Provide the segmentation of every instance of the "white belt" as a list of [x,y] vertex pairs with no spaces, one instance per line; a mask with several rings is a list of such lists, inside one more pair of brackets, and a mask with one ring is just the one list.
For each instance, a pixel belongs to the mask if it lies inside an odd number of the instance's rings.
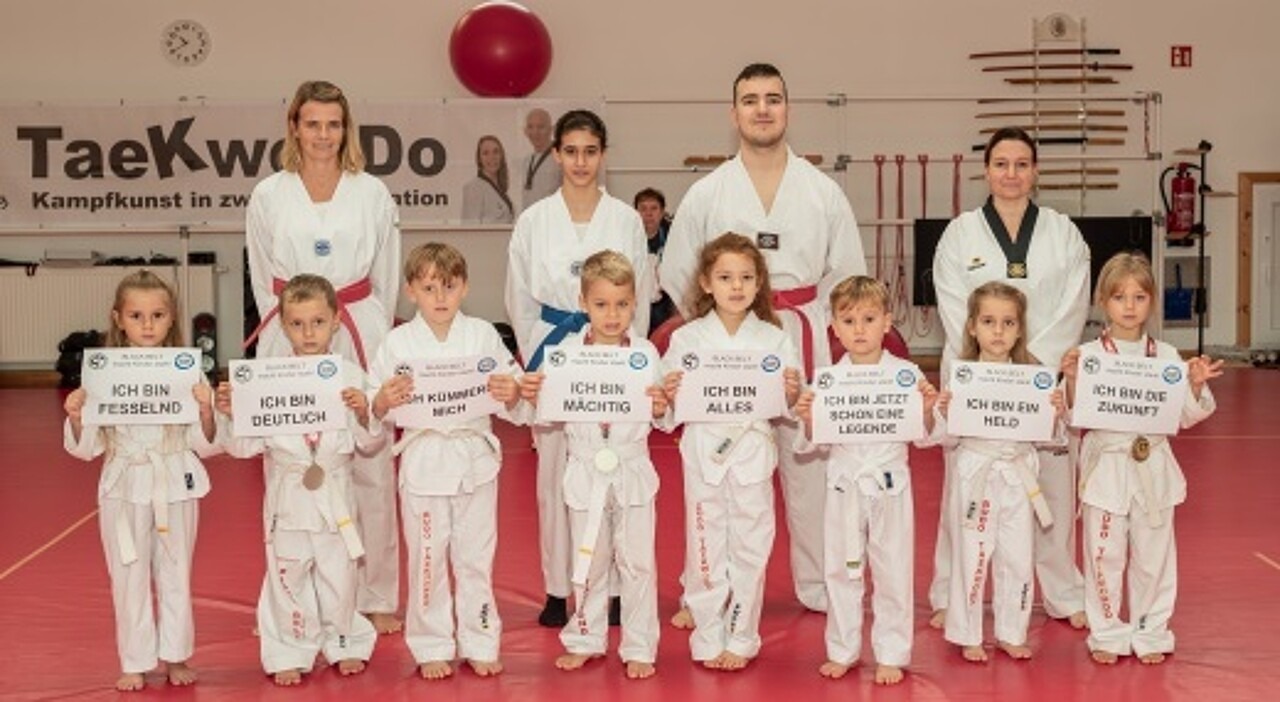
[[[181,451],[166,453],[145,449],[131,451],[117,452],[116,457],[124,459],[130,466],[141,465],[150,465],[152,469],[150,499],[153,515],[154,528],[162,540],[166,553],[170,553],[165,538],[169,532],[168,509],[169,498],[168,481],[168,470],[164,457],[181,453]],[[133,536],[131,520],[125,510],[120,510],[116,520],[116,535],[123,565],[129,565],[138,560],[136,544]]]
[[498,451],[493,435],[489,432],[481,431],[468,427],[456,427],[447,429],[429,428],[406,430],[400,439],[393,445],[392,452],[394,456],[398,456],[408,449],[411,444],[430,435],[434,434],[447,439],[475,437],[483,438],[493,450]]
[[[1167,443],[1167,437],[1161,435],[1149,436],[1137,435],[1131,436],[1122,435],[1113,437],[1099,437],[1090,445],[1090,449],[1082,458],[1085,471],[1080,478],[1079,495],[1083,497],[1086,485],[1098,466],[1103,455],[1110,453],[1122,454],[1127,465],[1136,473],[1146,509],[1148,522],[1151,527],[1160,527],[1163,523],[1162,511],[1154,503],[1154,478],[1152,474],[1149,460],[1150,454]],[[1141,438],[1148,442],[1148,457],[1140,461],[1135,459],[1132,452],[1133,443]]]
[[704,473],[709,470],[713,471],[715,475],[709,476],[708,482],[712,484],[718,484],[728,471],[728,459],[740,446],[744,438],[753,433],[761,434],[772,444],[775,440],[773,431],[759,428],[757,421],[753,421],[747,424],[737,425],[724,425],[733,432],[727,436],[717,436],[715,446],[710,457],[710,464],[704,464],[703,469]]
[[[326,469],[324,481],[314,492],[316,506],[327,526],[336,529],[343,540],[350,559],[354,560],[363,556],[365,552],[354,520],[348,508],[349,503],[343,486]],[[284,492],[286,478],[292,473],[305,473],[310,465],[296,464],[280,471],[275,492],[275,501],[280,500]],[[271,520],[267,527],[266,539],[267,543],[271,542],[275,529],[278,504],[271,504]]]
[[1028,444],[1018,444],[1013,447],[1007,446],[1001,449],[989,449],[973,443],[967,443],[964,448],[978,453],[986,458],[978,473],[973,495],[967,499],[964,512],[966,528],[976,528],[981,503],[985,500],[986,483],[991,469],[995,463],[1003,461],[1012,467],[1030,502],[1040,525],[1046,528],[1053,524],[1053,516],[1038,484],[1036,476],[1027,463],[1026,458],[1037,461],[1035,448]]
[[[602,522],[607,500],[609,487],[621,481],[611,479],[609,474],[593,471],[591,490],[588,500],[587,518],[582,538],[576,549],[571,581],[578,588],[585,588]],[[626,445],[607,445],[584,442],[570,446],[570,454],[594,457],[595,453],[606,448],[616,454],[618,461],[615,471],[620,472],[629,461],[638,460],[648,455],[647,442],[637,442]],[[618,560],[620,569],[628,570],[629,566],[615,544],[615,556]],[[618,540],[625,542],[625,516],[618,527]],[[574,594],[579,604],[585,599],[580,591]]]
[[895,462],[885,461],[864,466],[855,476],[843,481],[844,487],[838,483],[832,488],[840,493],[843,508],[843,526],[845,538],[844,561],[847,577],[851,580],[861,580],[864,572],[863,563],[865,552],[865,541],[862,529],[861,494],[858,484],[860,478],[871,477],[882,491],[891,488],[891,478],[884,469],[893,466]]

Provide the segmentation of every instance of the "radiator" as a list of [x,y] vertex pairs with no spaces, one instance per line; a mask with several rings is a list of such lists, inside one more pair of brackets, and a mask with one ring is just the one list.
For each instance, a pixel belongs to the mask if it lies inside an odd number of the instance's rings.
[[[57,268],[41,266],[30,277],[22,267],[0,268],[0,365],[16,368],[37,368],[52,369],[58,357],[57,344],[71,332],[92,329],[106,331],[116,287],[122,278],[140,267],[110,266],[79,268]],[[189,267],[191,287],[182,311],[187,320],[201,312],[215,313],[214,265],[194,265]],[[146,267],[180,290],[181,268],[177,266]],[[191,343],[188,333],[184,341]]]

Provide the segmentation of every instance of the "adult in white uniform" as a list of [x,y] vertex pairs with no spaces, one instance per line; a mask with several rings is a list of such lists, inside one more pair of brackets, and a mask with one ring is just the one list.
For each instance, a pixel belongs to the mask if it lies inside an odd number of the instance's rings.
[[[687,319],[689,315],[688,298],[695,285],[695,266],[700,248],[708,241],[728,231],[752,237],[766,258],[777,309],[783,326],[803,355],[805,371],[829,364],[827,297],[837,282],[866,270],[861,238],[849,201],[837,183],[791,151],[785,140],[788,115],[786,86],[777,68],[766,64],[751,64],[736,77],[731,117],[739,135],[740,153],[689,188],[675,215],[659,270],[659,281]],[[796,458],[793,449],[797,426],[793,421],[778,424],[783,494],[791,543],[791,566],[797,594],[804,606],[818,611],[826,608],[822,569],[822,516],[825,492],[822,471],[813,457]]]
[[489,224],[493,223],[508,224],[514,222],[514,207],[509,195],[509,172],[503,146],[497,136],[485,135],[478,140],[476,150],[477,176],[463,185],[463,194],[461,220],[465,223]]
[[[527,371],[537,370],[542,361],[542,348],[559,342],[585,325],[586,317],[579,309],[581,265],[589,255],[608,248],[624,255],[636,272],[636,299],[648,300],[654,285],[647,261],[647,242],[639,215],[629,205],[607,194],[598,181],[607,147],[607,133],[603,121],[591,111],[573,110],[560,117],[556,125],[552,152],[564,175],[559,191],[526,209],[517,220],[510,242],[505,304]],[[533,427],[538,453],[537,495],[541,562],[547,601],[539,620],[545,627],[563,627],[568,621],[566,598],[570,595],[571,548],[568,515],[563,493],[566,452],[563,431],[549,427]],[[632,322],[633,337],[642,338],[648,326],[648,306],[640,305]]]
[[[223,442],[229,454],[242,459],[264,454],[265,485],[263,520],[267,569],[256,610],[261,659],[265,672],[276,677],[277,684],[294,685],[313,667],[318,653],[344,674],[360,672],[373,653],[377,635],[370,622],[356,611],[358,560],[364,553],[356,525],[357,509],[351,488],[355,450],[375,450],[387,439],[376,422],[368,421],[364,372],[353,363],[344,362],[344,400],[349,388],[364,407],[367,427],[349,410],[346,428],[313,433],[264,437],[233,437],[230,414],[231,393],[219,393]],[[316,478],[312,466],[318,466],[321,478]]]
[[526,113],[524,132],[533,149],[532,153],[521,159],[518,177],[521,183],[521,211],[528,209],[531,205],[555,192],[561,185],[561,166],[559,160],[554,157],[552,138],[553,123],[550,115],[545,109],[535,108]]
[[[253,191],[247,212],[246,232],[250,273],[257,307],[263,321],[258,338],[259,357],[288,355],[291,349],[279,325],[277,296],[286,281],[299,272],[325,276],[338,290],[342,327],[333,341],[333,351],[364,367],[391,325],[398,290],[400,251],[397,207],[384,184],[362,171],[364,160],[346,98],[338,87],[320,80],[301,84],[289,109],[285,145],[281,158],[283,170],[261,181]],[[353,486],[360,517],[360,533],[366,553],[360,568],[359,610],[369,615],[376,629],[384,633],[398,630],[399,563],[394,474],[389,445],[369,457],[357,452]]]
[[[1089,250],[1076,226],[1064,215],[1033,203],[1029,198],[1036,181],[1037,151],[1032,138],[1019,128],[1005,128],[992,135],[984,156],[990,196],[983,207],[960,215],[949,224],[937,247],[932,267],[940,317],[946,336],[943,358],[944,371],[963,346],[969,294],[987,281],[1000,280],[1021,290],[1027,298],[1027,341],[1030,352],[1043,364],[1056,367],[1065,353],[1079,343],[1089,306]],[[1057,516],[1050,527],[1035,527],[1035,568],[1046,612],[1053,618],[1068,618],[1073,626],[1083,627],[1084,583],[1075,559],[1075,489],[1073,451],[1061,446],[1039,450],[1040,482],[1051,512]],[[951,550],[947,504],[941,510],[929,600],[936,612],[947,609]]]

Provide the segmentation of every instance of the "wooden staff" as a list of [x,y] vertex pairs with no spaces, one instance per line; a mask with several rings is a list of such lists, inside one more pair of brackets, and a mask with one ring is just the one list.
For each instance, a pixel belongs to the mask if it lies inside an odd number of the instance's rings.
[[[1021,129],[1028,132],[1041,131],[1094,131],[1117,132],[1128,132],[1128,127],[1124,125],[1104,124],[1091,124],[1050,123],[1035,125],[1016,125]],[[1006,127],[985,127],[979,131],[983,134],[990,134]]]
[[[1108,137],[1044,137],[1035,140],[1038,145],[1074,145],[1109,146],[1125,145],[1125,139]],[[987,144],[977,144],[972,147],[973,152],[981,152],[985,150]]]
[[1093,63],[1077,63],[1027,64],[988,66],[982,68],[982,72],[1000,72],[1019,71],[1048,70],[1052,71],[1059,70],[1086,70],[1095,72],[1112,70],[1117,71],[1128,71],[1133,69],[1133,65],[1127,64],[1091,62]]
[[1108,76],[1087,76],[1085,77],[1026,77],[1004,78],[1005,82],[1014,85],[1046,85],[1117,84],[1115,78]]
[[969,59],[1004,58],[1052,55],[1064,56],[1105,55],[1120,55],[1120,48],[1087,48],[1081,49],[1059,48],[1057,49],[1032,49],[1001,51],[974,53],[969,55]]
[[1068,117],[1073,116],[1082,118],[1087,117],[1125,117],[1125,110],[1098,109],[1094,110],[1075,110],[1048,109],[1043,110],[992,112],[979,113],[974,117],[981,118],[1034,117],[1038,116],[1049,117]]
[[[1096,167],[1092,168],[1050,168],[1038,170],[1038,175],[1043,176],[1075,175],[1098,176],[1106,175],[1113,176],[1119,174],[1119,168],[1109,167]],[[976,181],[984,180],[986,178],[985,174],[979,174],[970,176],[969,180]]]
[[1114,182],[1097,183],[1071,182],[1073,183],[1046,183],[1037,185],[1038,189],[1043,190],[1117,190],[1119,186]]

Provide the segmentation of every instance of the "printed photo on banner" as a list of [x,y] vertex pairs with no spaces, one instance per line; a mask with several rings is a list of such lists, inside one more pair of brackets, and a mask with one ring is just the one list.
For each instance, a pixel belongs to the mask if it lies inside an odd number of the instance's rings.
[[[471,356],[429,360],[421,359],[400,362],[395,369],[396,375],[410,375],[413,379],[413,391],[407,403],[393,409],[390,414],[396,426],[415,429],[447,427],[478,417],[490,415],[501,410],[501,405],[488,391],[489,376],[498,370],[498,361],[493,356]],[[500,372],[510,372],[509,368]]]
[[657,359],[646,351],[619,346],[553,346],[546,350],[545,377],[540,392],[537,411],[539,421],[604,422],[649,422],[652,417],[652,398],[646,394],[647,388],[660,382],[656,370]]
[[109,426],[141,424],[187,424],[199,420],[199,409],[193,395],[193,387],[202,380],[201,367],[202,352],[196,348],[96,348],[85,350],[82,368],[82,385],[86,392],[82,421],[87,425]]
[[348,411],[341,397],[345,384],[342,369],[343,359],[336,355],[230,360],[229,371],[232,390],[233,432],[235,436],[263,436],[292,435],[346,428]]
[[918,387],[921,377],[913,368],[845,364],[816,370],[813,387],[813,442],[821,444],[892,442],[906,442],[924,437],[923,399]]
[[690,351],[679,358],[683,376],[675,401],[675,418],[677,422],[698,422],[723,423],[765,420],[780,416],[786,412],[786,404],[782,362],[776,353],[765,351]]
[[952,435],[1011,441],[1048,441],[1053,438],[1056,411],[1049,398],[1056,383],[1056,372],[1047,366],[956,361],[952,365],[949,388],[953,394],[947,412],[947,430]]
[[1079,360],[1071,424],[1077,427],[1159,435],[1173,435],[1177,433],[1188,387],[1186,363],[1178,360],[1100,353],[1082,353]]

